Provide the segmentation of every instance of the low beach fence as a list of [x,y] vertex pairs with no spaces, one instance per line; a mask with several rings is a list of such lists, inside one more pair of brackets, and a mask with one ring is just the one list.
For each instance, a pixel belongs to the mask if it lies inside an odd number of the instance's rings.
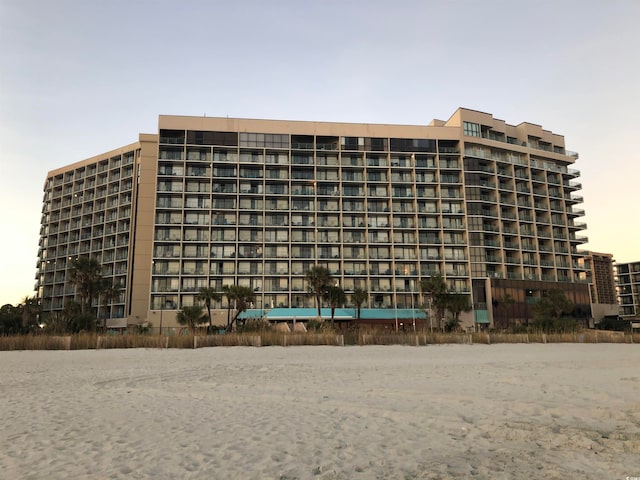
[[371,330],[366,332],[322,333],[307,332],[303,333],[286,333],[274,331],[267,331],[256,333],[229,333],[222,335],[163,335],[131,334],[117,335],[81,334],[62,336],[46,335],[0,336],[0,351],[19,350],[73,350],[96,349],[152,348],[173,348],[192,349],[209,347],[242,346],[246,347],[324,345],[338,346],[353,345],[391,345],[422,346],[444,344],[465,344],[528,343],[631,343],[640,344],[640,333],[588,330],[569,333],[493,333],[388,332]]

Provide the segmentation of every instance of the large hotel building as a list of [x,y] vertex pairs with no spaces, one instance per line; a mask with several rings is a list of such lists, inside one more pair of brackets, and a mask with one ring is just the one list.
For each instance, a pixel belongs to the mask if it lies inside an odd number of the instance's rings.
[[[565,150],[564,138],[532,123],[510,125],[483,112],[459,108],[450,119],[420,126],[173,116],[160,116],[157,134],[140,134],[137,142],[49,172],[45,183],[36,289],[45,313],[58,311],[76,295],[68,280],[70,258],[93,255],[101,262],[104,274],[122,287],[122,296],[103,313],[112,325],[163,321],[170,326],[180,308],[197,303],[198,289],[208,285],[221,292],[224,285],[247,285],[255,291],[254,311],[314,306],[314,298],[306,293],[305,274],[311,266],[325,266],[347,292],[359,286],[370,293],[365,306],[374,309],[409,309],[422,305],[419,281],[440,273],[452,291],[468,294],[473,310],[462,317],[466,326],[508,326],[509,322],[526,323],[531,319],[533,304],[550,288],[561,288],[576,305],[576,314],[589,318],[589,291],[577,246],[587,241],[579,232],[587,227],[581,221],[579,172],[571,168],[578,155]],[[226,303],[215,305],[219,316],[225,315]]]

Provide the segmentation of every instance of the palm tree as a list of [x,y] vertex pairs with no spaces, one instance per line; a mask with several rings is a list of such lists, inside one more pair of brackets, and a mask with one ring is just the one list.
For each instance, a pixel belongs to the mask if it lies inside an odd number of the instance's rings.
[[204,301],[207,309],[207,314],[209,321],[209,332],[213,331],[212,321],[211,314],[211,305],[212,301],[220,301],[222,298],[222,294],[221,294],[211,287],[201,287],[198,294],[198,299]]
[[36,296],[28,297],[27,295],[19,306],[20,311],[21,309],[22,325],[24,329],[28,330],[37,325],[39,316],[41,311],[39,300]]
[[195,329],[198,324],[203,322],[207,318],[202,312],[202,307],[195,305],[193,306],[185,306],[182,310],[177,313],[176,319],[179,324],[187,326],[191,331],[195,333]]
[[[433,310],[435,309],[439,323],[439,325],[444,315],[447,291],[447,285],[443,277],[439,274],[422,280],[421,281],[419,286],[422,293],[427,296],[427,306],[429,318],[431,319],[433,315]],[[442,330],[442,325],[439,326]]]
[[102,278],[100,282],[99,294],[101,298],[104,312],[104,321],[103,328],[106,333],[107,326],[108,307],[111,303],[120,298],[121,293],[122,289],[119,285],[112,284],[110,280],[106,278]]
[[0,335],[11,334],[16,334],[20,333],[22,325],[22,314],[20,306],[14,306],[10,304],[4,304],[0,309]]
[[460,325],[460,315],[463,311],[468,313],[472,308],[469,300],[469,296],[465,294],[453,293],[448,293],[446,296],[446,309],[450,312],[451,316],[446,325],[446,327],[450,332],[458,329]]
[[227,300],[227,324],[226,328],[229,329],[230,323],[231,322],[230,315],[232,302],[235,300],[235,290],[233,285],[225,285],[222,287],[223,293]]
[[101,278],[101,263],[94,257],[80,257],[72,260],[69,270],[69,282],[76,287],[76,290],[80,297],[81,313],[87,313],[87,309],[91,306],[92,299],[98,289],[98,284]]
[[334,319],[335,309],[341,306],[345,303],[346,299],[346,295],[344,291],[340,286],[335,285],[331,285],[327,287],[324,296],[329,303],[331,310],[331,323],[334,324]]
[[72,300],[65,303],[62,312],[67,321],[67,326],[70,333],[78,333],[82,331],[94,331],[96,327],[96,317],[91,313],[82,313],[82,305],[74,300]]
[[332,276],[327,268],[318,266],[310,268],[306,273],[305,276],[307,283],[307,292],[315,296],[318,314],[319,319],[321,316],[321,299],[325,294],[329,286],[333,284],[333,280]]
[[358,287],[354,289],[353,293],[351,295],[351,301],[355,304],[357,312],[357,319],[360,320],[361,312],[361,308],[364,303],[368,300],[368,294],[367,290]]
[[252,287],[235,285],[230,287],[231,293],[231,298],[234,300],[235,304],[236,313],[231,321],[229,325],[229,329],[232,329],[234,324],[241,313],[247,310],[249,306],[254,300],[254,292]]

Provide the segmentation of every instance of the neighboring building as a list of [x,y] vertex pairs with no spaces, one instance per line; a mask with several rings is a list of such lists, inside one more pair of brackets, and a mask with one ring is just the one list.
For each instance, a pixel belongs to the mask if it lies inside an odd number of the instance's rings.
[[620,306],[620,315],[624,318],[640,318],[640,261],[636,262],[622,263],[617,263],[618,293],[618,302]]
[[591,309],[594,322],[598,323],[606,317],[613,317],[618,315],[619,308],[617,298],[613,255],[608,253],[600,253],[588,251],[584,252],[584,258],[579,260],[584,265],[585,271],[580,277],[589,284],[591,299]]
[[[589,318],[589,292],[577,247],[587,240],[576,233],[587,226],[577,221],[585,213],[575,205],[581,203],[579,173],[571,167],[578,155],[565,150],[563,137],[526,122],[513,127],[485,113],[459,108],[448,121],[434,120],[427,126],[334,123],[171,116],[159,116],[158,135],[141,134],[137,143],[49,172],[46,180],[36,289],[45,313],[59,311],[75,294],[67,280],[67,259],[84,254],[98,257],[106,274],[123,287],[122,297],[104,312],[111,325],[144,323],[174,325],[176,310],[197,302],[197,292],[202,286],[247,285],[255,290],[255,310],[314,307],[314,299],[306,293],[305,272],[315,264],[327,267],[346,291],[362,287],[370,293],[366,307],[384,309],[411,309],[423,304],[418,288],[420,280],[441,273],[452,291],[469,294],[475,309],[462,317],[467,327],[529,322],[532,306],[549,288],[561,288],[576,305],[577,315]],[[225,302],[216,306],[216,323],[226,321]]]

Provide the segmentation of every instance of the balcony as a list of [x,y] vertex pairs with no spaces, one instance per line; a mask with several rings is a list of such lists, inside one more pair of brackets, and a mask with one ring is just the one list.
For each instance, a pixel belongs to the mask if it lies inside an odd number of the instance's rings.
[[444,154],[458,154],[461,152],[460,151],[457,147],[453,147],[439,146],[438,151],[439,153]]
[[498,248],[500,247],[500,243],[499,241],[489,240],[485,239],[483,243],[484,245],[485,246],[490,247],[494,247]]
[[586,236],[577,236],[573,237],[573,236],[569,238],[569,241],[573,243],[587,243],[588,241],[588,237]]
[[583,222],[579,222],[579,223],[568,224],[568,228],[576,230],[583,230],[587,229],[587,224]]
[[[295,143],[291,143],[291,149],[294,150],[313,150],[314,148],[314,143],[310,143],[299,142]],[[336,148],[331,148],[334,149]]]

